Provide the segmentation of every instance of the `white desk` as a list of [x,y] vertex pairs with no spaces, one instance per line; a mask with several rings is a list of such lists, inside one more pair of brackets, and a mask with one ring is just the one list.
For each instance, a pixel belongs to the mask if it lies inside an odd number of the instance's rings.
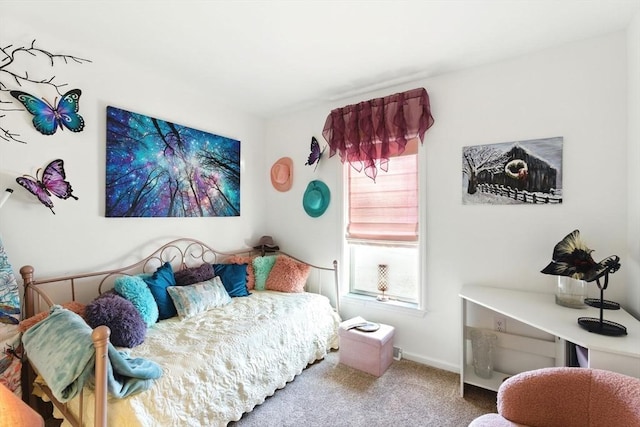
[[[624,310],[604,310],[603,318],[624,325],[628,331],[626,336],[607,336],[589,332],[577,324],[578,317],[589,317],[600,318],[600,308],[589,307],[582,309],[567,308],[556,304],[554,294],[531,292],[481,286],[465,285],[459,294],[462,304],[462,324],[461,393],[464,394],[464,383],[471,384],[489,389],[496,390],[507,375],[499,372],[494,372],[493,378],[487,380],[477,377],[473,372],[473,367],[467,365],[467,331],[471,326],[467,324],[467,311],[469,304],[476,304],[550,334],[556,337],[556,344],[550,343],[554,348],[545,350],[543,341],[536,340],[535,346],[544,351],[555,353],[556,365],[564,366],[566,342],[570,342],[588,349],[588,367],[609,370],[640,378],[640,322]],[[526,346],[527,337],[513,337],[517,340],[522,340],[521,344]]]

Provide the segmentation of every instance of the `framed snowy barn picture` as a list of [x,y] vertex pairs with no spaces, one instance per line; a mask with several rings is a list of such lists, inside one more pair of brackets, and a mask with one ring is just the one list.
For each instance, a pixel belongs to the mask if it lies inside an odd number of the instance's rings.
[[549,138],[462,147],[462,204],[562,204],[562,155],[563,137]]
[[240,215],[240,141],[109,106],[107,110],[105,217],[227,217]]

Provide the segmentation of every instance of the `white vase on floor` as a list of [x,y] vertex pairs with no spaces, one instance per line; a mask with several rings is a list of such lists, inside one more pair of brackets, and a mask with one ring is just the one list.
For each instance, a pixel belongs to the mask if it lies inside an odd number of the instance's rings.
[[472,345],[472,354],[474,371],[477,376],[483,378],[488,379],[493,376],[493,355],[497,341],[497,336],[491,332],[475,329],[470,332],[470,336]]

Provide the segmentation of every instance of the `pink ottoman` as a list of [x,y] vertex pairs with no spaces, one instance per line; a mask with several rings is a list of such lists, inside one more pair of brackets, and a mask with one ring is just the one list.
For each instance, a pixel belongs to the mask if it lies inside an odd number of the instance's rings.
[[395,330],[392,326],[380,324],[380,328],[376,331],[372,332],[363,332],[356,329],[346,330],[342,328],[339,329],[340,344],[339,355],[339,361],[346,365],[379,377],[385,372],[392,362],[393,356],[393,338]]

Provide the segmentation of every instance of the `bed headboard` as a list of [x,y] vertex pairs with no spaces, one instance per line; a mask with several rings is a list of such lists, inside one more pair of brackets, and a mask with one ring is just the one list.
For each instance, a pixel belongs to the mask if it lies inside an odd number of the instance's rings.
[[[108,270],[82,273],[50,278],[36,278],[34,267],[28,264],[19,269],[24,282],[24,314],[26,318],[45,310],[53,305],[73,301],[88,302],[99,294],[112,288],[114,280],[119,276],[153,272],[165,262],[170,262],[175,271],[199,265],[203,263],[218,263],[233,255],[260,255],[260,251],[250,248],[241,249],[237,251],[225,252],[219,251],[198,240],[189,238],[180,238],[164,244],[149,255],[138,261],[124,267]],[[273,253],[286,255],[311,267],[311,272],[305,290],[326,295],[339,314],[338,263],[334,259],[332,267],[324,267],[311,264],[284,252],[280,251]]]

